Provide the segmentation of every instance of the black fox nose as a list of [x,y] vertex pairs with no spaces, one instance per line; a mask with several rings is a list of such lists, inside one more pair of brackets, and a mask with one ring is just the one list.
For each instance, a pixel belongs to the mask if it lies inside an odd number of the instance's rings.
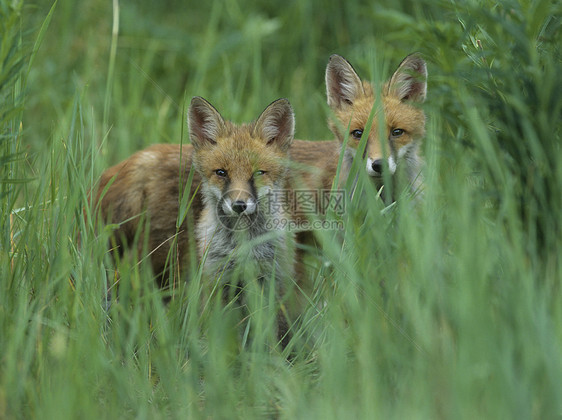
[[378,159],[374,161],[371,166],[372,166],[373,171],[378,172],[376,173],[382,174],[383,168],[383,163],[382,159]]
[[246,210],[247,206],[247,205],[244,201],[238,200],[232,204],[232,209],[238,214],[240,214]]

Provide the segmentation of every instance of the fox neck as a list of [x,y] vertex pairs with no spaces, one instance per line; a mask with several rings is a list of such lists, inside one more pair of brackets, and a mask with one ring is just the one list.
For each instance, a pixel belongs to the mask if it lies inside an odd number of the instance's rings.
[[414,193],[416,199],[420,199],[423,198],[423,186],[424,182],[423,173],[424,160],[419,156],[419,151],[418,142],[414,142],[402,159],[405,175],[411,192]]

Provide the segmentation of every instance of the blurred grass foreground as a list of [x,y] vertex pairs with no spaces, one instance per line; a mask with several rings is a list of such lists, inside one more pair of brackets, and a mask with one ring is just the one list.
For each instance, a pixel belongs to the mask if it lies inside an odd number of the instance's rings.
[[[553,0],[486,1],[426,0],[241,2],[237,0],[134,2],[92,0],[48,2],[0,1],[0,419],[189,418],[302,418],[553,419],[562,417],[562,261],[562,156],[560,139],[562,107],[561,2]],[[104,169],[152,143],[188,143],[185,113],[191,96],[200,95],[217,105],[225,117],[237,122],[252,120],[273,99],[287,97],[295,108],[298,139],[330,139],[323,73],[332,52],[348,58],[363,78],[379,82],[387,78],[405,55],[420,51],[428,63],[427,134],[423,146],[426,163],[426,200],[416,212],[404,196],[388,209],[372,194],[357,195],[344,215],[346,230],[334,241],[331,232],[320,232],[324,248],[314,275],[315,291],[286,350],[266,347],[270,313],[257,311],[241,329],[220,304],[201,308],[198,267],[193,263],[191,277],[165,306],[146,261],[111,261],[106,249],[110,227],[96,231],[82,214],[90,212],[87,196]],[[119,269],[119,299],[106,295],[106,285],[114,280]],[[258,331],[247,341],[245,330]]]

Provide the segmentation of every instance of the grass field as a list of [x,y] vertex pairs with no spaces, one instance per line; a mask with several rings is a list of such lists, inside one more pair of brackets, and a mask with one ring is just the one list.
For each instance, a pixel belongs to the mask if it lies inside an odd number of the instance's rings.
[[[284,1],[86,1],[33,2],[0,0],[0,419],[234,418],[333,419],[556,419],[562,417],[562,175],[561,124],[562,106],[561,3],[554,0],[476,0]],[[356,196],[344,215],[345,233],[320,232],[325,244],[312,302],[325,305],[309,306],[287,350],[266,346],[273,314],[258,309],[241,329],[220,305],[199,306],[201,286],[195,263],[188,284],[181,284],[169,305],[164,305],[147,264],[124,259],[116,264],[120,274],[119,298],[105,304],[106,284],[114,279],[114,266],[106,250],[110,228],[97,230],[81,216],[91,210],[86,197],[104,169],[150,144],[188,142],[185,111],[192,95],[207,97],[228,120],[250,121],[273,100],[285,96],[294,105],[298,139],[330,139],[323,73],[332,52],[348,58],[363,78],[379,82],[390,76],[404,55],[420,51],[428,63],[427,135],[423,146],[426,160],[426,199],[415,212],[406,196],[387,209],[370,190]],[[244,341],[245,328],[253,331],[252,340]]]

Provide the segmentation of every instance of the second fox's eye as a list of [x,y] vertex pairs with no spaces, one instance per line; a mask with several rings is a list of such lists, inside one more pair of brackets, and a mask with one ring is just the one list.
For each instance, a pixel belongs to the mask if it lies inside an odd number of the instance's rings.
[[227,175],[227,171],[223,169],[217,169],[216,171],[215,169],[215,174],[220,177],[226,177]]
[[260,176],[265,174],[266,172],[262,170],[259,170],[255,172],[254,175],[255,176]]
[[356,130],[351,131],[351,133],[350,133],[353,138],[359,140],[361,139],[363,132],[364,131],[360,129],[356,129]]
[[404,130],[399,128],[396,128],[391,131],[391,136],[394,137],[398,137],[404,134]]

